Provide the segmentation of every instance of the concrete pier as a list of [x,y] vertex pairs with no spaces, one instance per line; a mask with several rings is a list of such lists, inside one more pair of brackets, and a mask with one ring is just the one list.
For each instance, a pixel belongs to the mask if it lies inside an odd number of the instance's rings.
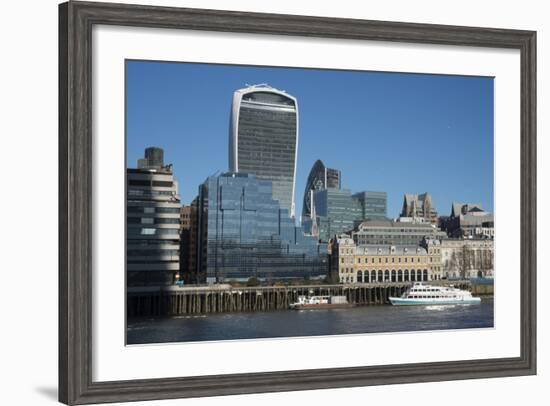
[[[129,288],[127,292],[127,309],[128,317],[188,315],[233,312],[249,312],[283,310],[288,309],[290,303],[296,302],[299,296],[306,295],[329,295],[346,296],[349,303],[360,305],[378,305],[389,304],[389,297],[399,296],[410,286],[411,282],[390,282],[386,283],[366,283],[327,285],[267,286],[251,287],[232,287],[228,285],[194,286],[158,288]],[[475,287],[472,287],[470,281],[430,281],[430,284],[446,285],[453,284],[456,288],[472,290],[475,295]],[[478,293],[490,294],[488,286],[483,286],[483,292]]]

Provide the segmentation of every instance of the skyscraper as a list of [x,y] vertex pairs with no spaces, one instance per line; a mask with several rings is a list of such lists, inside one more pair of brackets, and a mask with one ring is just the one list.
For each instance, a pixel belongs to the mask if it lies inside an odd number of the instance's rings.
[[253,174],[259,179],[272,181],[273,198],[278,201],[281,208],[286,209],[292,218],[295,214],[295,182],[297,155],[298,131],[298,107],[296,98],[283,91],[275,89],[265,84],[260,84],[237,90],[234,94],[231,111],[229,135],[229,168],[231,172]]
[[303,205],[301,217],[302,217],[302,222],[306,221],[311,217],[312,211],[312,204],[311,200],[313,191],[329,188],[333,188],[340,189],[341,185],[341,172],[336,169],[327,168],[321,160],[317,160],[310,171],[305,188]]

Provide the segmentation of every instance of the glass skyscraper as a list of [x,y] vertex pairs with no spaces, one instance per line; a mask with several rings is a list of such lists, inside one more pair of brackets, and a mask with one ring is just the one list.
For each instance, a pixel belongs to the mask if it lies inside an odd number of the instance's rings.
[[254,85],[234,92],[230,119],[229,142],[229,168],[231,172],[253,174],[259,179],[272,181],[273,198],[279,202],[281,208],[287,209],[290,216],[294,218],[295,208],[295,182],[298,135],[298,107],[296,98],[283,91],[278,90],[266,85]]
[[304,193],[302,213],[302,222],[310,220],[312,213],[312,192],[318,190],[329,188],[341,189],[341,172],[336,169],[327,168],[321,160],[317,160],[310,171],[307,181]]
[[320,278],[327,275],[327,251],[326,244],[319,244],[317,238],[305,235],[301,227],[296,226],[294,221],[272,196],[272,186],[270,181],[260,180],[253,175],[238,173],[229,173],[218,176],[210,176],[199,188],[198,208],[199,246],[198,279],[209,282],[245,281],[252,277],[263,280],[278,279],[294,279]]

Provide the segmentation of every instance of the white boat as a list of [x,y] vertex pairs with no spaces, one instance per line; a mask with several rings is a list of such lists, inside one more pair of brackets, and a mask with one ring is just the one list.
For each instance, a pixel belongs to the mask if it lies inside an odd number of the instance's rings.
[[348,302],[345,296],[299,296],[298,301],[289,305],[290,309],[298,310],[305,309],[315,309],[338,308],[343,308],[352,307],[355,305],[348,303]]
[[470,292],[456,288],[452,285],[448,286],[434,286],[417,282],[400,297],[388,297],[392,305],[433,305],[456,304],[479,304],[482,300],[478,297],[473,297]]

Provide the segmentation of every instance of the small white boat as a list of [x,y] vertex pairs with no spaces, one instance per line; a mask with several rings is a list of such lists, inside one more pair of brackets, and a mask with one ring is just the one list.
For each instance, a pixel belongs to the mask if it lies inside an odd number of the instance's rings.
[[289,305],[290,309],[298,310],[305,309],[315,309],[338,308],[342,308],[353,307],[354,305],[348,302],[345,296],[299,296],[298,301]]
[[433,305],[456,304],[479,304],[482,300],[478,297],[473,297],[470,292],[456,288],[452,284],[448,287],[444,286],[435,286],[417,282],[400,297],[389,297],[390,303],[393,305]]

